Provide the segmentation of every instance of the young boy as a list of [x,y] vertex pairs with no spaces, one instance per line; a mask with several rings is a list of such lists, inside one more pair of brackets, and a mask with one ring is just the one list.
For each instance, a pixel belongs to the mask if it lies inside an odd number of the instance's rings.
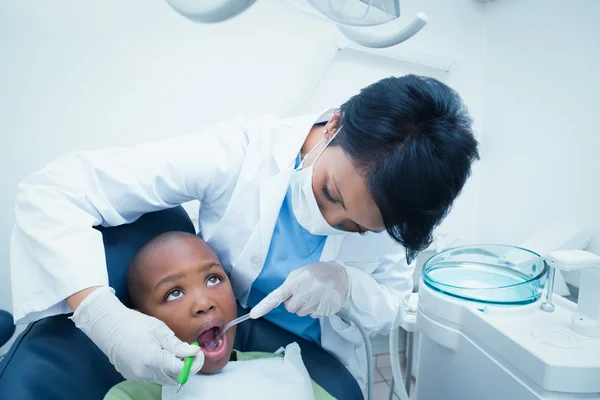
[[[282,356],[269,353],[243,353],[232,350],[236,331],[235,326],[229,329],[221,339],[218,335],[225,324],[236,318],[236,302],[230,282],[217,257],[210,247],[200,238],[192,234],[181,232],[168,232],[150,241],[138,251],[130,263],[127,273],[127,281],[131,300],[138,311],[163,321],[175,334],[180,340],[190,343],[196,341],[200,344],[205,360],[200,372],[204,374],[214,374],[223,369],[229,361],[246,361],[269,358],[276,358]],[[126,381],[111,388],[104,400],[162,399],[162,387],[155,384]],[[315,399],[320,400],[333,398],[313,381],[312,386]],[[206,375],[207,383],[212,377]]]

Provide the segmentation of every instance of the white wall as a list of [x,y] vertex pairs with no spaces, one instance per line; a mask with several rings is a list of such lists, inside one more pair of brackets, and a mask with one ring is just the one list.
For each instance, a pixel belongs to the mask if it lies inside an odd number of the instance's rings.
[[543,224],[558,217],[583,220],[590,227],[595,237],[590,250],[600,252],[600,126],[598,122],[600,83],[600,2],[596,0],[580,0],[569,2],[561,0],[496,0],[486,6],[486,35],[484,135],[480,182],[480,241],[519,244]]
[[13,206],[18,180],[66,152],[117,145],[128,145],[195,130],[201,125],[243,113],[250,114],[264,113],[285,114],[298,95],[297,78],[305,70],[321,40],[326,40],[333,27],[297,13],[275,1],[261,1],[241,16],[222,25],[202,26],[183,19],[160,0],[105,0],[96,2],[73,0],[21,0],[0,2],[0,131],[3,143],[0,149],[0,173],[3,189],[0,201],[0,308],[10,309],[9,280],[9,235],[14,222]]
[[[66,152],[117,145],[128,145],[194,130],[202,125],[240,113],[253,114],[266,112],[282,116],[293,110],[305,88],[304,78],[318,49],[338,33],[333,27],[299,13],[277,0],[262,0],[241,16],[220,25],[203,26],[191,23],[174,13],[163,0],[105,0],[101,2],[84,2],[76,0],[21,0],[0,2],[0,134],[4,144],[0,148],[0,174],[3,191],[0,197],[0,308],[11,310],[9,278],[9,236],[14,221],[13,206],[18,180]],[[449,58],[455,61],[447,83],[459,90],[478,121],[482,115],[483,43],[483,6],[469,0],[404,0],[402,23],[406,23],[418,11],[425,11],[431,19],[427,27],[415,37],[390,51]],[[477,226],[474,212],[477,208],[477,192],[468,187],[448,221],[454,229],[475,237]]]

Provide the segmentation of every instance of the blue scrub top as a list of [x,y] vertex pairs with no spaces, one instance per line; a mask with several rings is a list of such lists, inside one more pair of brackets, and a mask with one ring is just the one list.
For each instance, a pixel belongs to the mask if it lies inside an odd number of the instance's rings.
[[[319,261],[327,237],[313,235],[303,228],[297,221],[292,210],[291,188],[288,188],[274,230],[266,260],[261,272],[253,284],[248,300],[248,304],[253,307],[284,282],[290,272],[311,263]],[[321,344],[320,321],[309,316],[301,317],[294,313],[288,313],[283,303],[280,306],[266,314],[264,318],[288,331],[317,344]],[[300,155],[297,156],[296,167],[300,162]]]

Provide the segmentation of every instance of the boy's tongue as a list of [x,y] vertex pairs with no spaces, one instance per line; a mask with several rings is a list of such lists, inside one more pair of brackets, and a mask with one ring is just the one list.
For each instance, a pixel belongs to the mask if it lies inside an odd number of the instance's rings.
[[210,345],[213,340],[216,340],[216,328],[212,328],[205,331],[199,336],[198,341],[201,347],[208,348],[210,348]]

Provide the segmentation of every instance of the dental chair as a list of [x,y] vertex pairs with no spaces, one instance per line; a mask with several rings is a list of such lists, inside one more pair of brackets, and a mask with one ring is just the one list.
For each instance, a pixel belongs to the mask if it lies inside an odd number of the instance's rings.
[[13,335],[15,330],[15,327],[12,315],[8,312],[0,309],[0,348],[9,341]]
[[[108,390],[123,379],[103,353],[68,319],[68,315],[59,315],[42,319],[31,324],[21,333],[0,364],[0,398],[24,400],[42,399],[49,400],[102,399]],[[239,326],[234,348],[241,351],[261,351],[272,352],[294,341],[301,347],[303,359],[311,378],[337,399],[363,399],[362,393],[359,386],[352,376],[338,360],[321,348],[270,323],[263,319]],[[131,224],[108,228],[96,227],[102,232],[106,255],[110,286],[114,288],[117,296],[126,306],[131,306],[126,285],[126,269],[135,252],[151,239],[162,233],[176,230],[194,233],[194,228],[187,214],[181,206],[166,210],[147,214]]]

